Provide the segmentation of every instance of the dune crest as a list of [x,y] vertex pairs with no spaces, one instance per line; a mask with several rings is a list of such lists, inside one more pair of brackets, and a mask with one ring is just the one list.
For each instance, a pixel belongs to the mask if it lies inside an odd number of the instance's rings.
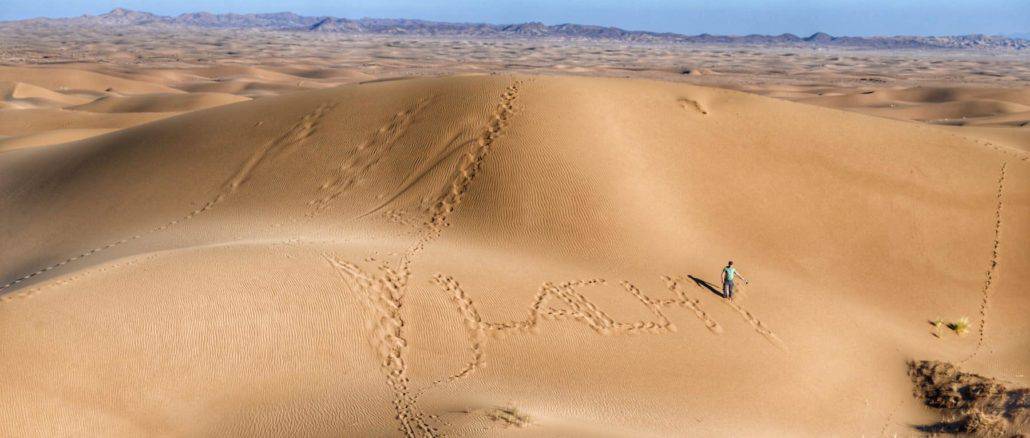
[[[1030,271],[1030,165],[1018,148],[997,149],[944,127],[876,117],[716,88],[647,80],[513,75],[479,75],[385,81],[327,87],[197,109],[195,97],[183,98],[189,110],[68,143],[0,149],[0,233],[15,238],[0,247],[0,363],[0,435],[311,435],[420,436],[501,434],[642,436],[697,435],[856,435],[907,430],[906,422],[929,418],[912,393],[904,364],[913,358],[935,357],[1027,384],[1018,367],[1027,361],[1030,297],[1019,291]],[[930,337],[926,321],[941,315],[972,315],[976,336]],[[732,302],[718,295],[719,269],[731,258],[750,281]],[[148,91],[87,103],[113,117],[120,105],[166,106]],[[204,73],[263,75],[245,68]]]

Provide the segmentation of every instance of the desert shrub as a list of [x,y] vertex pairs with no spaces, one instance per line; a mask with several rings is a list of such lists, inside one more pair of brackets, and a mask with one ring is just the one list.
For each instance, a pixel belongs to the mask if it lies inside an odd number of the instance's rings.
[[948,328],[952,330],[959,335],[965,335],[969,330],[970,326],[970,322],[968,317],[962,317],[957,320],[948,324]]

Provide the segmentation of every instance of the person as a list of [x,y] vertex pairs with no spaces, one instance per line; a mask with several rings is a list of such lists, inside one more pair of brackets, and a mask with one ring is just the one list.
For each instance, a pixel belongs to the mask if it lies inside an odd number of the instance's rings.
[[729,261],[727,265],[722,271],[723,297],[732,299],[735,291],[734,281],[738,277],[747,284],[747,280],[741,275],[737,271],[733,266],[733,261]]

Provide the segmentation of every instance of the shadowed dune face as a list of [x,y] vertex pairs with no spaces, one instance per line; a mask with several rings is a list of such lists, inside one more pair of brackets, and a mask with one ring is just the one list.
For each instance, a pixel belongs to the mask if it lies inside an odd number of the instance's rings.
[[86,104],[70,107],[70,110],[105,113],[171,112],[186,112],[216,106],[248,100],[246,97],[237,96],[229,94],[205,93],[190,93],[192,94],[147,95],[120,97],[104,97]]
[[818,105],[852,110],[874,115],[904,120],[914,120],[938,124],[964,126],[1007,127],[1021,128],[1030,123],[1030,95],[1023,89],[933,88],[916,87],[907,89],[863,91],[856,93],[806,98],[800,101]]
[[[803,435],[908,433],[933,420],[911,393],[904,365],[912,357],[936,357],[1026,384],[1030,297],[1021,292],[1030,264],[1030,167],[1025,150],[993,144],[954,128],[862,115],[717,88],[628,79],[493,75],[383,81],[295,92],[174,115],[69,143],[0,148],[0,235],[8,236],[0,250],[0,363],[0,435],[281,435],[563,435],[656,436]],[[732,302],[711,293],[722,265],[731,258],[750,282]],[[973,336],[934,338],[925,321],[941,315],[971,315]],[[901,90],[881,101],[954,102],[963,91],[924,93]],[[111,97],[87,105],[156,105],[163,100],[148,92]],[[253,69],[190,72],[215,76],[257,75]],[[75,109],[26,109],[106,116],[127,115],[108,108],[102,114]],[[976,91],[967,98],[1022,104]],[[167,74],[173,81],[218,81]],[[333,76],[283,70],[282,75]],[[82,121],[74,129],[99,129]]]
[[19,148],[52,145],[81,139],[192,111],[259,98],[305,90],[329,87],[366,78],[366,76],[330,72],[315,73],[312,79],[260,68],[235,65],[209,66],[186,66],[137,68],[80,64],[73,67],[0,67],[0,152]]
[[[0,136],[33,136],[0,143],[0,150],[75,139],[89,130],[122,128],[168,115],[236,101],[227,95],[254,99],[354,83],[403,77],[504,73],[645,78],[725,88],[888,118],[955,127],[956,134],[979,140],[989,147],[1026,149],[1030,136],[1026,88],[1030,81],[1026,51],[924,50],[884,51],[868,49],[698,45],[633,44],[612,41],[573,41],[546,39],[489,39],[457,40],[441,37],[384,36],[200,29],[189,32],[143,27],[134,28],[137,38],[127,38],[115,28],[70,28],[9,24],[0,26],[0,38],[7,43],[0,59]],[[42,128],[21,122],[19,129],[5,128],[14,110],[59,109],[68,111],[139,112],[134,121],[109,117],[84,119],[73,113],[55,118],[69,121],[58,127],[45,123]],[[54,128],[79,134],[55,132],[39,135]]]

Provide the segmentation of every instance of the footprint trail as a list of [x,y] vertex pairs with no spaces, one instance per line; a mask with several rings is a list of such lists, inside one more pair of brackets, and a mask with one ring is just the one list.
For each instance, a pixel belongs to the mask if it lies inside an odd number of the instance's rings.
[[0,286],[0,296],[9,289],[25,281],[55,269],[136,240],[148,235],[160,232],[190,220],[210,210],[236,193],[242,185],[248,181],[256,169],[269,158],[295,147],[315,132],[319,122],[335,105],[328,102],[319,106],[313,111],[303,116],[300,121],[280,136],[258,148],[224,184],[214,196],[200,207],[188,213],[142,233],[105,244],[18,277],[7,283]]

